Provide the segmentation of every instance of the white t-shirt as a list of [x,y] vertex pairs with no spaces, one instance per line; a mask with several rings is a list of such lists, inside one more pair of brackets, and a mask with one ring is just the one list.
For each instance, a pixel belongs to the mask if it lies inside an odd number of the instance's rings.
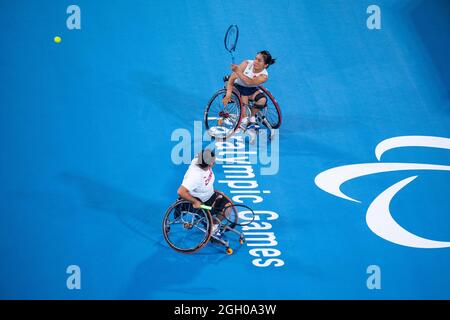
[[214,193],[214,188],[213,186],[215,178],[213,171],[210,168],[206,170],[201,169],[197,164],[198,159],[196,156],[192,161],[183,179],[182,186],[186,188],[193,197],[197,197],[203,202],[207,201]]
[[[251,79],[263,74],[267,76],[268,78],[268,73],[267,69],[264,68],[261,72],[257,73],[254,73],[253,68],[253,60],[247,60],[248,64],[246,68],[243,73],[245,73],[243,74]],[[241,86],[248,87],[255,87],[258,85],[248,85],[243,81],[239,78],[238,77],[235,81],[235,83]]]

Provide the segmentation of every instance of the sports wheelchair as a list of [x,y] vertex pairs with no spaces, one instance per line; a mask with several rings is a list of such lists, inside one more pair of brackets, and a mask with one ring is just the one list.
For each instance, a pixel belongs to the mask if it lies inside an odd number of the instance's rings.
[[[227,254],[232,254],[233,251],[228,240],[223,239],[223,235],[227,232],[231,232],[235,234],[239,237],[239,243],[242,245],[245,241],[244,234],[236,230],[236,226],[246,225],[254,220],[254,212],[249,207],[242,205],[235,205],[226,195],[219,191],[214,191],[220,196],[224,197],[226,201],[222,209],[218,212],[214,207],[202,206],[202,208],[197,209],[193,207],[192,203],[186,200],[179,199],[168,208],[163,219],[162,228],[164,237],[169,246],[175,250],[182,253],[193,253],[198,251],[204,247],[209,241],[225,246]],[[245,208],[245,212],[240,213],[250,213],[250,219],[247,217],[245,224],[239,224],[239,209]],[[213,233],[213,224],[219,224],[219,233]]]
[[[205,109],[204,116],[204,122],[206,130],[211,137],[225,140],[231,136],[242,127],[241,122],[250,115],[250,110],[254,105],[254,101],[249,101],[248,105],[243,104],[239,91],[234,86],[232,93],[230,102],[224,107],[222,100],[226,94],[226,89],[229,76],[223,78],[225,87],[217,91],[210,99]],[[262,91],[266,97],[267,102],[265,107],[258,111],[255,117],[258,124],[264,126],[270,130],[270,139],[275,133],[274,129],[278,129],[281,125],[282,117],[280,108],[276,100],[267,88],[258,85],[258,89]]]

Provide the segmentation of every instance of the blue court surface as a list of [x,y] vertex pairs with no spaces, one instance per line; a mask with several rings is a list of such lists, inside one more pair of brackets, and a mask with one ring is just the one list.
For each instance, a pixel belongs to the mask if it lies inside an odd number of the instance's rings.
[[[419,299],[450,299],[450,2],[446,0],[252,0],[86,1],[0,1],[1,50],[0,55],[0,299]],[[232,160],[215,163],[215,187],[256,210],[256,220],[244,231],[248,241],[240,246],[236,237],[231,241],[234,253],[227,256],[223,246],[211,243],[195,254],[180,254],[169,247],[162,234],[162,219],[167,208],[176,200],[178,188],[194,154],[212,142],[220,158],[232,154],[256,158],[247,166]],[[281,106],[283,122],[272,142],[261,136],[256,145],[250,145],[245,135],[233,137],[227,145],[208,140],[202,120],[205,107],[213,93],[223,87],[222,77],[230,72],[231,59],[222,42],[230,24],[238,24],[240,33],[235,55],[238,62],[253,58],[259,50],[269,50],[278,61],[268,69],[270,79],[266,84]],[[71,4],[78,5],[81,29],[69,29],[67,23],[74,11],[66,11]],[[183,141],[189,147],[182,152],[177,149]]]

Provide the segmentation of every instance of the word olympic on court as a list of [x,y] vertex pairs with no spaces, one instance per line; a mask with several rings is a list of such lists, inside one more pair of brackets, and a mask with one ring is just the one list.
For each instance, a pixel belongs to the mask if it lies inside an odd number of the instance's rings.
[[[241,204],[245,204],[251,207],[255,204],[264,202],[264,194],[270,194],[271,190],[258,190],[258,185],[252,164],[258,156],[258,151],[256,147],[252,147],[247,151],[243,136],[233,136],[225,142],[216,142],[215,147],[217,158],[217,163],[222,166],[225,176],[225,180],[218,180],[218,183],[228,186],[230,195],[234,203]],[[252,264],[258,267],[281,267],[286,263],[280,258],[282,253],[278,248],[278,242],[274,233],[272,223],[276,221],[279,217],[277,212],[265,210],[254,210],[255,216],[254,221],[241,228],[245,236],[247,246],[250,247],[249,254],[254,257]],[[240,213],[240,219],[250,219],[246,214],[251,213],[244,211]]]
[[[279,172],[279,139],[278,130],[273,138],[269,141],[267,132],[261,130],[257,135],[257,140],[255,144],[246,143],[246,134],[237,134],[224,141],[214,140],[202,129],[202,121],[194,121],[193,136],[188,129],[180,128],[173,131],[171,137],[171,142],[177,142],[172,149],[171,156],[172,163],[176,165],[183,164],[190,164],[194,153],[191,151],[204,148],[215,149],[216,157],[216,166],[221,166],[225,175],[225,179],[217,179],[217,183],[230,188],[224,192],[231,197],[234,203],[246,205],[253,209],[255,215],[254,221],[242,227],[249,253],[253,257],[252,264],[257,267],[281,267],[285,265],[276,235],[273,229],[273,224],[279,219],[279,215],[276,211],[264,210],[255,210],[254,206],[264,204],[265,196],[272,194],[270,190],[260,190],[255,169],[259,169],[260,176],[274,177]],[[250,212],[242,211],[239,219],[250,220]],[[203,146],[203,142],[209,142],[208,146]]]

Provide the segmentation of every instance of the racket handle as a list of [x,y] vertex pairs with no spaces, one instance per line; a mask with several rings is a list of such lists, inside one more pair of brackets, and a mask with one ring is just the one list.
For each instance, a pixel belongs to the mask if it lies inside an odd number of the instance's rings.
[[213,209],[211,208],[213,207],[202,204],[200,207],[202,209],[209,210]]

